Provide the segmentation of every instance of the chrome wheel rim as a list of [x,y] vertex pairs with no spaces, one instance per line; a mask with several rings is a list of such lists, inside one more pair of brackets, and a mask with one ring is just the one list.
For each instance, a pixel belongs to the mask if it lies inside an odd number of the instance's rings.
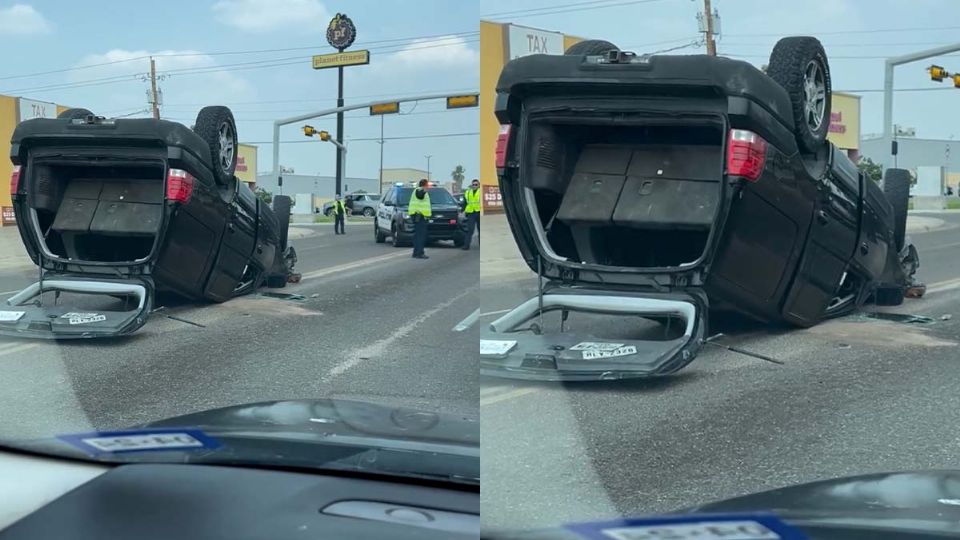
[[219,154],[219,160],[222,170],[228,171],[233,163],[235,151],[233,132],[232,128],[228,122],[223,122],[218,130]]
[[824,72],[820,65],[816,60],[812,60],[807,65],[804,71],[803,89],[804,95],[804,118],[809,128],[814,131],[818,131],[823,124],[825,119],[826,97],[826,85]]

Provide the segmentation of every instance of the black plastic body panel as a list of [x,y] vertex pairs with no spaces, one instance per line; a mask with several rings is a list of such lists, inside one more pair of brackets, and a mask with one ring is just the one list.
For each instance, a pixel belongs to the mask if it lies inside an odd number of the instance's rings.
[[[497,170],[507,218],[521,253],[533,272],[541,268],[546,280],[586,286],[625,287],[640,291],[667,292],[702,286],[713,304],[731,306],[754,318],[806,326],[820,321],[845,271],[854,270],[868,292],[885,276],[896,275],[896,257],[891,255],[892,221],[890,206],[877,186],[865,184],[852,162],[829,142],[814,156],[800,155],[794,135],[789,96],[777,83],[746,62],[703,56],[654,56],[627,64],[601,64],[589,57],[532,55],[508,62],[501,74],[495,108],[499,123],[513,125],[504,168]],[[579,201],[565,201],[560,217],[575,222],[606,219],[612,200],[616,206],[609,219],[619,227],[650,226],[639,217],[662,212],[654,221],[665,222],[667,215],[683,215],[667,229],[711,227],[711,234],[704,256],[692,265],[661,269],[631,268],[565,261],[552,255],[540,238],[536,203],[531,204],[532,190],[550,190],[550,170],[570,166],[555,148],[537,149],[539,155],[530,155],[530,137],[538,137],[537,115],[556,114],[576,115],[587,126],[601,111],[622,110],[621,126],[637,115],[683,122],[713,116],[722,119],[725,129],[746,129],[761,135],[768,143],[764,169],[755,183],[723,173],[717,209],[711,216],[674,205],[632,203],[623,199],[623,193],[639,189],[684,192],[691,203],[702,199],[709,189],[689,181],[691,187],[627,178],[627,188],[601,176],[577,178],[586,188]]]
[[476,516],[480,514],[479,494],[431,487],[312,474],[202,465],[124,465],[111,470],[48,504],[0,533],[0,540],[47,540],[57,538],[76,540],[114,540],[136,538],[140,540],[255,540],[279,540],[308,538],[426,540],[444,538],[477,538],[477,531],[452,532],[435,530],[417,525],[332,515],[321,511],[337,501],[377,501],[394,505],[398,508],[419,507]]
[[53,203],[30,191],[15,194],[13,203],[21,236],[27,251],[34,263],[54,272],[109,276],[152,275],[158,289],[172,291],[190,298],[222,301],[230,299],[249,262],[265,271],[273,266],[280,237],[278,223],[269,206],[261,204],[246,185],[235,179],[233,185],[218,185],[213,175],[208,147],[200,137],[187,127],[174,122],[143,119],[120,120],[91,124],[55,119],[37,119],[20,123],[14,132],[11,153],[12,163],[23,166],[22,179],[30,176],[34,159],[68,160],[72,161],[114,159],[132,162],[155,162],[165,167],[185,170],[195,178],[191,199],[186,203],[163,201],[163,185],[148,186],[87,182],[70,182],[61,207],[71,212],[58,213],[53,227],[66,231],[90,231],[118,237],[156,235],[156,242],[149,256],[141,260],[118,263],[91,261],[78,262],[42,254],[41,235],[31,216],[33,210]]

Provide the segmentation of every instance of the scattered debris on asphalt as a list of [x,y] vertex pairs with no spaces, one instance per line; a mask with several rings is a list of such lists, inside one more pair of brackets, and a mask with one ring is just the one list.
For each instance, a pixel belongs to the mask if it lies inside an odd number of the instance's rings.
[[940,317],[941,322],[942,321],[947,321],[952,319],[952,314],[945,314]]
[[719,333],[704,340],[704,344],[712,345],[726,350],[773,363],[779,365],[785,365],[783,361],[761,354],[748,351],[735,347],[714,342],[717,338],[725,337],[723,333]]
[[266,292],[260,292],[259,296],[276,299],[289,301],[302,302],[306,300],[305,296],[297,294],[282,293]]
[[897,313],[875,312],[869,312],[864,314],[865,318],[875,319],[908,324],[930,324],[935,322],[934,318],[923,316]]

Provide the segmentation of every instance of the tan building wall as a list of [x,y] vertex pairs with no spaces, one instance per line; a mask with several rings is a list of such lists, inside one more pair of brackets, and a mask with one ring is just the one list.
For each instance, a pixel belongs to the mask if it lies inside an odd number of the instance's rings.
[[0,184],[4,187],[0,189],[0,208],[4,207],[11,208],[12,202],[8,187],[8,182],[12,172],[12,164],[9,157],[11,147],[10,143],[14,129],[17,123],[17,100],[13,97],[0,95]]
[[[480,149],[480,180],[483,193],[482,212],[502,212],[502,207],[499,203],[499,189],[495,166],[494,155],[499,125],[493,111],[496,95],[496,83],[509,55],[509,24],[481,21],[480,26]],[[563,35],[563,50],[584,38]]]

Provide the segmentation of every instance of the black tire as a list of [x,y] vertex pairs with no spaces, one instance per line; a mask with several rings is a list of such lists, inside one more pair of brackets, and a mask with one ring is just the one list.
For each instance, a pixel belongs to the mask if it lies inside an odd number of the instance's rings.
[[381,244],[385,242],[386,237],[381,231],[377,222],[375,222],[374,225],[375,243]]
[[280,239],[278,249],[278,253],[284,253],[288,246],[288,239],[292,201],[290,196],[278,195],[273,197],[272,207],[278,221]]
[[238,154],[238,145],[236,125],[233,114],[228,107],[220,106],[208,106],[200,110],[193,129],[209,146],[211,161],[216,181],[222,185],[226,185],[233,179],[236,169]]
[[905,241],[906,225],[908,211],[911,174],[907,169],[891,169],[885,171],[883,179],[883,190],[893,209],[894,236],[897,253],[903,249]]
[[369,218],[374,216],[375,212],[373,208],[367,207],[362,210],[362,215],[365,217]]
[[586,40],[574,44],[565,51],[564,55],[583,55],[588,56],[603,55],[612,50],[620,51],[617,46],[605,40]]
[[333,215],[333,209],[332,207],[325,210],[324,211],[324,215],[327,217],[332,217]]
[[70,120],[77,119],[83,119],[89,116],[95,116],[92,112],[87,109],[83,108],[71,108],[65,110],[57,115],[57,119],[66,119]]
[[[793,114],[795,136],[802,152],[815,153],[825,142],[829,128],[832,98],[831,80],[829,66],[823,46],[816,38],[801,36],[784,38],[778,41],[771,54],[766,74],[783,87],[789,95]],[[818,86],[823,93],[822,99],[813,98],[808,109],[808,100],[806,92],[807,82],[811,77],[819,81]],[[818,70],[819,76],[815,73],[809,73],[813,69]]]
[[391,229],[391,242],[394,247],[407,247],[411,241],[406,238],[399,231],[395,224]]

